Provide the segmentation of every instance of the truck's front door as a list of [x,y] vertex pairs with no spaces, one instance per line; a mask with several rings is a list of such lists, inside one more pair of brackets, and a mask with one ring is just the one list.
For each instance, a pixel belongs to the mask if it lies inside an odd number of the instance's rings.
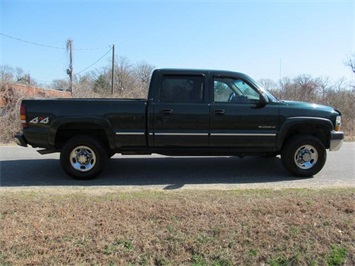
[[153,131],[148,132],[150,136],[153,135],[155,148],[164,148],[168,147],[185,148],[208,147],[209,141],[209,106],[206,100],[206,76],[202,75],[166,75],[162,76],[158,98],[153,105]]
[[210,146],[216,148],[220,147],[238,149],[258,149],[262,148],[269,149],[273,148],[275,144],[278,124],[278,110],[277,106],[271,103],[264,106],[258,105],[261,95],[257,88],[245,79],[241,78],[219,77],[214,77],[212,86],[213,90],[212,102],[210,108]]

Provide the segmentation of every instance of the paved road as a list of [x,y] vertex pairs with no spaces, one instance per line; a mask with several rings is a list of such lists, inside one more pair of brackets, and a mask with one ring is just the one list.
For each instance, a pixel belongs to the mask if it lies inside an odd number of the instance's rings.
[[115,155],[109,162],[105,170],[97,179],[86,181],[73,180],[64,174],[59,163],[59,154],[39,155],[34,149],[14,146],[0,146],[0,186],[2,190],[17,188],[25,189],[35,187],[49,187],[57,189],[95,189],[99,186],[103,189],[113,190],[144,189],[172,190],[177,189],[220,189],[271,188],[275,189],[291,187],[304,188],[331,187],[355,187],[355,142],[344,144],[339,152],[328,152],[328,160],[323,170],[314,177],[304,179],[291,176],[283,169],[280,158],[263,158],[253,157],[241,159],[234,157],[168,157],[156,155],[150,156],[127,156]]

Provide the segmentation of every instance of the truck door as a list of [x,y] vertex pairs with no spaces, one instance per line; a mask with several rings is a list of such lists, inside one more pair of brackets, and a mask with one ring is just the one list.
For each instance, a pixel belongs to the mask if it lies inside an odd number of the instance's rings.
[[263,106],[258,105],[261,95],[259,91],[249,82],[243,78],[213,77],[213,93],[211,106],[210,135],[210,146],[215,148],[220,147],[230,148],[251,149],[256,148],[260,150],[259,148],[272,149],[275,145],[278,122],[278,108],[271,103]]
[[209,141],[209,106],[206,100],[207,93],[205,88],[206,86],[205,76],[201,75],[163,75],[161,81],[158,99],[153,105],[153,132],[149,132],[150,138],[153,133],[154,139],[154,146],[159,148],[170,147],[184,148],[195,147],[208,147]]

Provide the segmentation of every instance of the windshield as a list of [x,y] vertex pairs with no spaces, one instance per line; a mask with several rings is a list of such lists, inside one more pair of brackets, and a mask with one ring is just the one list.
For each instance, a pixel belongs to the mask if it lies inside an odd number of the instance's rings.
[[258,100],[260,96],[259,95],[252,87],[243,80],[241,79],[237,79],[233,81],[233,87],[237,89],[241,94],[239,95],[244,95],[251,99]]
[[274,102],[278,102],[280,100],[278,99],[268,91],[260,84],[251,78],[249,77],[250,79],[258,89],[267,95],[270,100]]

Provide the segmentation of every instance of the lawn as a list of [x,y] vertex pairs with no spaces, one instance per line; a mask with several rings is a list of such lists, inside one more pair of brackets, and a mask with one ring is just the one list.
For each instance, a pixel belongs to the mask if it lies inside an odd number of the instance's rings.
[[27,191],[0,191],[0,265],[301,265],[355,265],[355,189],[329,189],[313,190],[301,189],[267,190],[205,191],[188,190],[163,192],[147,191],[96,193],[88,193],[81,191],[66,193],[53,193],[46,189]]

